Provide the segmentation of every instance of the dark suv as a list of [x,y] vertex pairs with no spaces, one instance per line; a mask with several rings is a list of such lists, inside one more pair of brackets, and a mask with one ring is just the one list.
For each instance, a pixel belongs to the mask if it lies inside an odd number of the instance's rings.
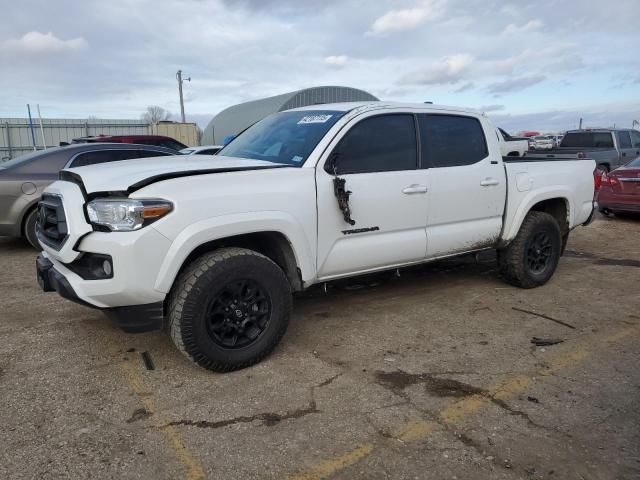
[[37,205],[44,188],[57,179],[60,170],[69,167],[78,167],[95,164],[123,160],[173,155],[177,154],[174,150],[155,146],[113,143],[85,143],[53,148],[28,154],[0,164],[0,236],[25,237],[31,245],[39,249],[39,245],[35,233]]
[[140,144],[149,145],[160,146],[178,151],[188,147],[180,142],[170,137],[158,135],[101,135],[97,136],[76,138],[72,140],[72,144],[81,143],[94,143],[99,142],[122,143]]

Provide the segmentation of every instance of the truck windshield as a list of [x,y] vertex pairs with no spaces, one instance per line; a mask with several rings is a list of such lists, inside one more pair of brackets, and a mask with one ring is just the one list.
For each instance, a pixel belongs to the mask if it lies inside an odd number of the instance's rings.
[[582,148],[614,148],[612,136],[611,132],[588,132],[570,132],[565,135],[560,145],[561,147]]
[[251,126],[220,151],[218,155],[260,160],[300,167],[306,160],[321,139],[336,122],[341,117],[347,112],[341,111],[319,110],[306,110],[302,111],[281,112],[273,114]]

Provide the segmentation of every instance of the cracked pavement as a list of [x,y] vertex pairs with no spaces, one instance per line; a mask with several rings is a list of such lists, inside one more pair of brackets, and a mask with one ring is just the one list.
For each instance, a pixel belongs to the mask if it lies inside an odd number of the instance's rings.
[[[35,253],[18,240],[0,239],[0,292],[2,307],[0,330],[0,478],[239,479],[537,479],[640,479],[640,267],[640,219],[597,218],[593,225],[574,231],[555,278],[546,286],[532,290],[514,289],[498,279],[491,254],[469,256],[400,271],[336,282],[296,296],[291,328],[274,354],[257,366],[230,374],[215,374],[196,367],[176,351],[165,333],[129,335],[116,330],[102,314],[39,291],[33,277]],[[535,346],[531,338],[563,340],[555,345]],[[142,353],[150,354],[155,370],[146,370]]]

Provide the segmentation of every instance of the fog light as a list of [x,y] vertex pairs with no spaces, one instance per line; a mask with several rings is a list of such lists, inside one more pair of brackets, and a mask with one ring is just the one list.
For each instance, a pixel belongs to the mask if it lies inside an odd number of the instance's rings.
[[112,266],[109,260],[105,260],[103,263],[103,269],[105,273],[106,276],[109,277],[112,275]]
[[66,264],[67,268],[86,280],[99,280],[113,278],[113,264],[110,255],[85,252],[80,257],[70,264]]

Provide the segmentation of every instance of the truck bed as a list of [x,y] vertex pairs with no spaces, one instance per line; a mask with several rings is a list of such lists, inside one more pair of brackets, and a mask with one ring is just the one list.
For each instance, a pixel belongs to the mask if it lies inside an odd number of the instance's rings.
[[524,157],[503,157],[507,183],[507,199],[504,220],[505,229],[502,236],[503,241],[511,241],[517,233],[523,218],[531,205],[537,203],[536,199],[542,194],[552,191],[555,197],[566,199],[569,210],[569,228],[573,228],[586,222],[590,216],[593,209],[593,201],[594,189],[593,172],[595,168],[595,162],[592,158],[562,157],[547,158],[541,157],[534,158],[528,156]]
[[575,159],[580,152],[589,158],[592,158],[596,160],[600,160],[612,158],[617,158],[618,152],[612,148],[583,148],[559,147],[554,149],[538,152],[535,151],[527,153],[527,157],[552,159],[571,158]]

